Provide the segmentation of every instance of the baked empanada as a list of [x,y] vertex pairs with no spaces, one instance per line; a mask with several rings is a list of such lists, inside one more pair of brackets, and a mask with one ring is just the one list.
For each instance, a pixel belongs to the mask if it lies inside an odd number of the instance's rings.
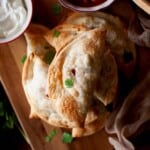
[[61,51],[57,56],[52,63],[49,68],[48,77],[48,81],[49,97],[53,102],[57,111],[66,121],[66,122],[70,123],[69,127],[82,127],[84,124],[86,115],[90,104],[92,100],[92,95],[96,81],[99,76],[99,74],[101,67],[101,62],[105,49],[105,41],[104,39],[106,31],[101,29],[95,29],[82,33],[79,37],[69,44],[63,49]]
[[[88,135],[93,133],[97,131],[103,127],[104,123],[107,118],[109,113],[105,109],[101,102],[95,103],[93,93],[100,71],[102,67],[101,62],[103,59],[106,46],[104,38],[106,33],[105,29],[96,29],[88,31],[83,33],[76,39],[61,51],[55,58],[52,62],[50,66],[45,60],[45,55],[47,55],[47,51],[53,52],[53,49],[44,48],[46,42],[48,47],[52,47],[44,40],[42,34],[35,33],[31,37],[34,27],[32,26],[33,29],[28,31],[25,36],[27,41],[28,47],[29,52],[25,63],[23,69],[22,81],[25,92],[29,103],[31,107],[30,117],[38,117],[44,120],[50,124],[59,127],[68,128],[72,129],[72,133],[75,137]],[[66,87],[65,83],[65,79],[69,79],[70,76],[73,81],[73,87],[71,88]],[[38,36],[38,42],[36,45],[36,39]],[[76,80],[74,76],[77,76]],[[81,78],[84,76],[86,78]],[[47,82],[47,78],[49,82]]]
[[32,24],[29,28],[27,32],[26,31],[25,36],[27,43],[27,59],[25,62],[23,69],[22,78],[22,82],[25,93],[27,97],[27,99],[31,108],[30,117],[38,117],[44,120],[50,124],[60,127],[68,127],[62,121],[61,117],[52,109],[52,104],[48,97],[47,82],[47,78],[49,65],[51,62],[55,54],[55,50],[44,38],[44,34],[50,30],[42,25]]
[[130,78],[133,74],[135,68],[136,62],[136,52],[134,44],[129,40],[127,33],[127,31],[123,24],[118,17],[113,16],[109,14],[100,12],[94,12],[92,13],[74,13],[67,18],[65,22],[66,23],[67,23],[85,26],[86,27],[89,29],[98,28],[103,28],[104,26],[107,28],[106,39],[107,44],[109,47],[117,62],[119,69],[127,78]]

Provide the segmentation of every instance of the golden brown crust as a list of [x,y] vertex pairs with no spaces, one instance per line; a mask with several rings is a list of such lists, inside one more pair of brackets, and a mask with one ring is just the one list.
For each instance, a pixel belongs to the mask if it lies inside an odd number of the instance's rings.
[[81,25],[66,24],[63,24],[59,25],[54,28],[50,31],[46,33],[44,37],[45,37],[45,38],[49,43],[50,44],[54,47],[55,47],[56,51],[59,51],[64,48],[67,44],[71,43],[74,39],[76,39],[78,35],[86,31],[87,30],[86,27],[85,27]]
[[[55,103],[59,103],[59,104],[56,108],[58,112],[68,120],[68,122],[73,123],[74,121],[75,127],[79,127],[83,126],[87,111],[90,101],[92,94],[92,88],[94,85],[98,76],[97,76],[96,72],[99,72],[100,66],[100,61],[103,54],[104,49],[105,45],[105,40],[103,40],[106,32],[104,30],[100,29],[94,29],[83,34],[63,49],[61,51],[52,63],[49,68],[48,77],[49,93],[49,97],[50,99],[54,99]],[[69,78],[69,80],[71,77],[74,83],[73,87],[69,88],[66,88],[65,85],[64,81]],[[75,67],[75,70],[76,74],[74,77],[71,72],[74,67]],[[86,76],[82,79],[80,75],[85,72]],[[91,72],[87,69],[93,69],[93,72]],[[77,98],[76,95],[78,92],[79,96]],[[82,59],[86,59],[85,63]],[[92,59],[92,63],[90,62]],[[87,82],[88,80],[88,84],[87,86]],[[81,78],[80,80],[78,79]],[[68,108],[70,109],[65,109]]]
[[136,61],[136,50],[134,44],[129,40],[128,36],[127,31],[123,24],[118,17],[113,16],[109,14],[100,12],[95,12],[93,13],[73,13],[66,19],[65,23],[69,23],[85,26],[89,29],[98,28],[102,28],[100,27],[106,26],[107,30],[107,34],[106,39],[108,45],[117,62],[117,64],[122,73],[128,78],[130,78],[133,74],[135,69]]
[[87,136],[95,133],[99,131],[104,128],[106,122],[110,114],[110,113],[106,111],[106,113],[102,115],[99,116],[98,119],[97,119],[94,121],[86,125],[85,124],[84,130],[85,128],[84,134],[81,136]]
[[33,36],[42,36],[47,33],[50,29],[45,26],[39,24],[35,24],[34,23],[30,24],[30,25],[26,32],[25,33],[25,34],[29,34]]
[[42,25],[35,24],[31,24],[26,32],[24,33],[27,44],[27,55],[31,54],[29,53],[34,53],[40,57],[43,58],[44,55],[49,51],[55,49],[45,40],[44,36],[48,31],[49,33],[49,29],[46,27]]
[[97,105],[93,107],[88,111],[86,118],[86,120],[84,126],[85,127],[80,128],[82,127],[74,128],[72,130],[72,136],[74,137],[78,137],[87,136],[95,133],[99,131],[104,128],[104,126],[110,114],[111,113],[107,111],[104,107],[105,106]]
[[[65,122],[53,109],[52,104],[48,98],[47,95],[47,91],[45,83],[47,82],[48,64],[45,63],[43,59],[47,52],[51,50],[50,48],[49,50],[50,45],[48,43],[44,38],[45,31],[45,27],[40,25],[32,25],[34,26],[30,26],[30,28],[25,34],[28,46],[28,55],[23,68],[22,77],[22,82],[25,93],[27,97],[28,102],[31,108],[30,114],[30,118],[37,117],[42,118],[40,119],[44,120],[50,124],[60,127],[64,127],[66,128],[69,126]],[[46,43],[48,47],[44,48]],[[44,32],[42,32],[43,30],[44,28]],[[38,31],[35,30],[39,29],[38,30]],[[47,28],[46,31],[47,33]],[[44,84],[43,86],[41,85]],[[51,110],[50,112],[48,111]]]
[[79,111],[78,112],[79,107],[77,103],[73,97],[69,96],[66,96],[62,97],[60,104],[60,106],[59,104],[61,111],[60,109],[61,113],[65,116],[66,114],[67,116],[72,123],[75,119],[76,123],[77,121],[76,126],[82,126],[83,124],[84,119],[83,116],[82,117]]

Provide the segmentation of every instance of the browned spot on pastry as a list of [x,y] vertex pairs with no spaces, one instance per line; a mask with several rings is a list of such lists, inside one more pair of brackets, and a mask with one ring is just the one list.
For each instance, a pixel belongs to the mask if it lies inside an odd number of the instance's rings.
[[68,96],[64,96],[61,101],[60,107],[61,107],[62,114],[63,114],[70,119],[70,121],[76,122],[77,124],[77,126],[82,126],[84,119],[85,116],[81,113],[79,113],[79,107],[77,103],[73,98],[74,97]]

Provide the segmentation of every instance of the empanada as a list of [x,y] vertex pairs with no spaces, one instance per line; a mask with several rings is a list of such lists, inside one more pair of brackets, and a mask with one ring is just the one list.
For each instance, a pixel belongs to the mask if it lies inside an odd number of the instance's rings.
[[59,51],[66,46],[75,39],[78,38],[76,37],[87,30],[87,28],[86,27],[81,25],[66,24],[63,24],[59,25],[54,28],[45,34],[45,38],[49,43],[50,44],[54,47],[55,47],[56,51]]
[[86,136],[95,133],[104,127],[106,121],[110,114],[106,107],[108,105],[112,103],[117,98],[118,84],[118,67],[129,78],[132,74],[135,66],[136,54],[134,44],[128,39],[126,31],[121,22],[118,18],[101,12],[94,12],[92,13],[74,13],[70,16],[61,24],[50,30],[50,29],[40,26],[33,25],[25,34],[28,52],[27,59],[24,65],[22,79],[24,89],[29,103],[31,107],[31,117],[38,117],[50,124],[59,127],[66,128],[72,131],[72,136],[77,137]]
[[[61,51],[57,56],[52,63],[49,68],[48,76],[48,80],[49,98],[53,100],[53,103],[55,103],[55,107],[59,113],[69,123],[71,127],[82,127],[84,124],[85,118],[92,98],[92,94],[101,68],[101,62],[105,49],[105,41],[103,37],[105,37],[106,31],[101,29],[95,29],[82,33],[79,37],[69,44],[63,49]],[[71,87],[68,87],[67,80],[73,84]]]
[[[115,98],[117,90],[118,82],[118,77],[117,66],[114,58],[107,47],[105,41],[106,32],[105,28],[99,28],[90,30],[83,33],[76,39],[74,40],[61,50],[50,66],[48,74],[49,94],[49,98],[52,99],[55,104],[55,107],[61,116],[68,121],[69,125],[73,130],[72,132],[73,136],[78,137],[91,134],[101,129],[104,125],[109,113],[106,109],[104,109],[103,103],[106,105],[112,102]],[[66,85],[66,80],[70,80],[72,82],[70,86]],[[104,89],[100,90],[96,85],[99,85]],[[107,69],[107,72],[101,76],[105,69]],[[103,114],[100,113],[103,109]],[[101,99],[102,103],[98,101]],[[103,87],[104,82],[105,82],[105,86]],[[107,67],[111,65],[111,68]],[[108,80],[106,79],[111,78]],[[101,78],[101,80],[98,79]]]
[[74,13],[67,18],[65,22],[65,23],[69,23],[75,25],[81,25],[87,27],[88,29],[99,28],[103,28],[104,26],[107,28],[106,41],[108,46],[109,46],[112,53],[114,55],[118,65],[119,69],[127,78],[129,78],[133,75],[136,63],[136,52],[134,44],[129,40],[127,33],[127,31],[123,24],[118,17],[113,16],[109,14],[101,12],[93,12],[91,13]]
[[31,108],[30,117],[38,117],[47,122],[58,127],[62,127],[66,128],[70,127],[68,125],[62,117],[56,112],[54,107],[51,105],[54,105],[50,99],[48,98],[48,94],[47,83],[48,85],[47,79],[48,73],[49,63],[47,63],[47,59],[51,60],[53,55],[54,57],[54,48],[44,39],[45,29],[48,31],[44,26],[34,24],[36,25],[31,25],[29,29],[25,34],[28,49],[27,50],[28,55],[23,68],[22,79],[24,90]]

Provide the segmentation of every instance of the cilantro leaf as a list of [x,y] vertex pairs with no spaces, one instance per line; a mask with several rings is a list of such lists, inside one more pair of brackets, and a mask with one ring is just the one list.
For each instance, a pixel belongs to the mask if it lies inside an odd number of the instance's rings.
[[25,61],[27,57],[27,55],[24,55],[21,59],[22,64],[24,64]]
[[52,6],[52,10],[53,14],[57,15],[61,13],[62,11],[62,6],[58,3],[57,3]]
[[65,80],[65,85],[67,88],[71,88],[73,85],[73,79],[69,78]]
[[10,114],[12,115],[8,114],[8,112],[5,112],[5,118],[6,120],[4,124],[4,128],[13,129],[15,125],[17,122],[17,120],[15,114],[14,113]]
[[44,61],[48,64],[50,64],[52,61],[55,55],[55,52],[53,51],[49,51],[45,54],[44,59]]
[[66,132],[64,132],[62,138],[62,142],[65,143],[71,143],[73,140],[73,138],[71,134]]
[[60,32],[56,30],[53,32],[53,36],[56,37],[58,37],[60,34]]
[[57,134],[57,130],[53,129],[55,130],[53,130],[45,137],[45,141],[48,142],[50,142]]

